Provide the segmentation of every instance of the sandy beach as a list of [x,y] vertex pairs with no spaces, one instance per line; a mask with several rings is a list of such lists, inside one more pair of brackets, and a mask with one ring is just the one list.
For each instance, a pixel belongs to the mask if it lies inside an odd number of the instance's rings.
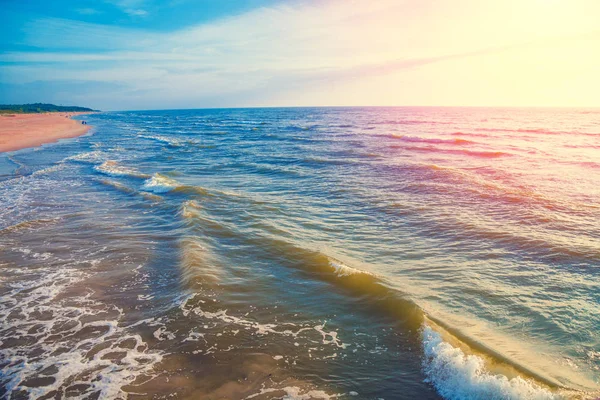
[[60,139],[76,137],[84,134],[90,129],[90,125],[84,125],[79,121],[71,120],[72,116],[85,113],[60,113],[28,114],[12,114],[0,116],[0,152],[16,151],[20,149],[38,146],[45,143],[55,142]]

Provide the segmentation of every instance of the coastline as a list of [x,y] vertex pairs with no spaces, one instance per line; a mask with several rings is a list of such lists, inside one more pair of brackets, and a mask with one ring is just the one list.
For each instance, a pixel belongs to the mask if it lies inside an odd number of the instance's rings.
[[16,114],[0,115],[0,153],[5,152],[9,152],[39,146],[43,144],[56,142],[60,139],[78,137],[88,132],[91,126],[82,124],[78,121],[72,119],[73,116],[91,113],[87,112],[56,112],[54,113],[32,114]]

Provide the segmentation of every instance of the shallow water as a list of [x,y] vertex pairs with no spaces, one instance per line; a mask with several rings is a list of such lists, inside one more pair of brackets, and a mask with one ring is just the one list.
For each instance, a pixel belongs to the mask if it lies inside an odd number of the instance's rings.
[[600,280],[600,111],[577,109],[348,108],[296,108],[117,112],[84,116],[94,130],[86,136],[0,156],[0,397],[19,398],[268,398],[447,399],[593,398],[600,387]]

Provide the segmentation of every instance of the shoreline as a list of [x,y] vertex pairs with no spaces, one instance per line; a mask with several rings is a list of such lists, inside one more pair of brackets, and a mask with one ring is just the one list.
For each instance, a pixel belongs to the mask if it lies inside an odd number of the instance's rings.
[[44,144],[57,142],[59,139],[72,138],[83,135],[91,129],[91,126],[82,124],[78,121],[72,119],[73,116],[87,114],[91,114],[91,112],[52,112],[54,113],[32,114],[10,114],[0,115],[0,153],[15,151],[28,148],[37,147]]

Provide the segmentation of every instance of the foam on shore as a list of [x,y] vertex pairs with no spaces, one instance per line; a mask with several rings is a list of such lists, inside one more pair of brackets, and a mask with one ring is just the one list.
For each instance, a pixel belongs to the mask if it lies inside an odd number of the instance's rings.
[[[123,387],[132,384],[141,377],[147,380],[154,376],[153,368],[163,357],[161,353],[150,349],[141,337],[120,325],[124,311],[93,299],[93,292],[73,294],[74,287],[81,285],[86,278],[86,273],[73,267],[66,266],[59,269],[49,267],[36,270],[34,276],[29,271],[12,271],[15,276],[7,285],[8,290],[0,299],[0,320],[4,321],[0,331],[0,396],[21,394],[29,398],[38,398],[56,393],[67,393],[68,397],[105,399],[126,398]],[[36,254],[28,249],[23,249],[24,254],[35,258]],[[48,253],[45,259],[52,256]]]

